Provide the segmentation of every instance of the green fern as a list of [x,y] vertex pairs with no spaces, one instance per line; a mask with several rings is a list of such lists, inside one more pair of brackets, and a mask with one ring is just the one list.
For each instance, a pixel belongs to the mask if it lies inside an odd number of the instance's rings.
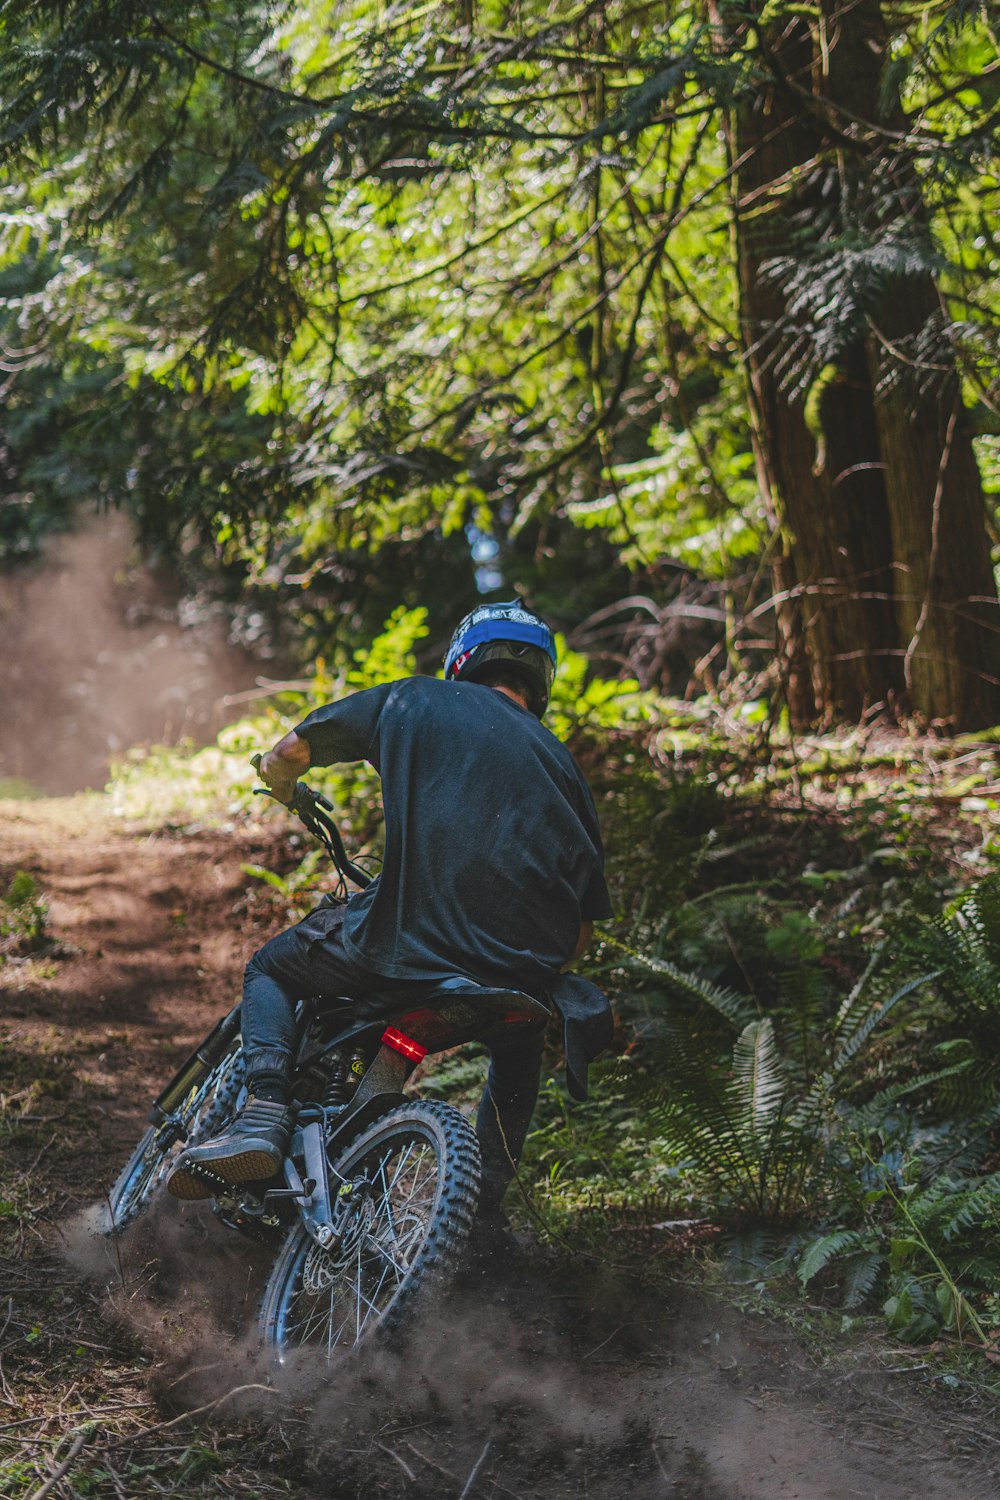
[[735,1044],[733,1056],[733,1098],[743,1113],[743,1122],[751,1138],[761,1141],[769,1137],[786,1101],[786,1084],[784,1071],[775,1041],[773,1026],[769,1018],[748,1024]]
[[889,1086],[855,1109],[851,1119],[851,1127],[854,1132],[861,1134],[876,1130],[883,1119],[901,1100],[915,1093],[922,1092],[944,1082],[966,1074],[970,1068],[974,1059],[966,1056],[961,1061],[939,1070],[923,1073],[911,1079]]
[[[749,1002],[669,963],[626,950],[631,966],[657,975],[694,1013],[675,1023],[645,1053],[642,1068],[627,1060],[615,1072],[615,1080],[660,1142],[682,1159],[693,1163],[714,1185],[722,1207],[737,1218],[773,1223],[802,1211],[825,1158],[829,1125],[835,1124],[834,1104],[850,1092],[859,1060],[876,1029],[886,1025],[906,1000],[927,982],[929,975],[912,979],[886,994],[875,972],[879,953],[838,1011],[832,1027],[813,1041],[820,1054],[817,1067],[808,1075],[786,1064],[771,1018],[747,1018]],[[968,1058],[882,1091],[879,1104],[888,1109],[896,1098],[966,1070]],[[727,1065],[719,1057],[717,1032],[697,1022],[699,1011],[733,1024],[743,1021]],[[878,1117],[874,1108],[861,1122],[867,1131],[876,1128]],[[808,988],[828,998],[819,981]]]
[[675,1031],[657,1047],[647,1097],[653,1095],[648,1108],[663,1141],[683,1158],[693,1161],[716,1185],[722,1206],[737,1215],[768,1223],[783,1218],[801,1206],[801,1191],[820,1144],[816,1131],[799,1129],[789,1122],[790,1090],[770,1019],[750,1021],[735,1042],[730,1070],[725,1071],[697,1038]]
[[804,1288],[827,1266],[842,1254],[862,1251],[866,1253],[872,1252],[871,1238],[863,1231],[854,1229],[840,1229],[810,1242],[802,1253],[797,1270],[798,1279]]
[[846,1309],[853,1309],[861,1306],[871,1295],[884,1272],[885,1264],[883,1255],[877,1250],[871,1249],[849,1258],[845,1268],[843,1283],[843,1301]]
[[1000,1227],[1000,1172],[971,1181],[958,1181],[948,1177],[939,1178],[911,1198],[908,1205],[915,1226],[928,1238],[950,1244],[970,1230],[980,1229],[992,1224],[994,1228]]
[[973,886],[941,914],[921,919],[903,939],[903,951],[914,954],[920,962],[935,965],[939,991],[959,1021],[979,1038],[992,1044],[1000,1039],[1000,872],[994,872]]
[[612,938],[607,938],[608,946],[620,954],[622,966],[634,972],[652,974],[664,981],[669,991],[682,998],[708,1008],[736,1029],[741,1029],[753,1019],[755,1012],[751,1003],[733,990],[716,986],[698,976],[667,961],[638,951]]

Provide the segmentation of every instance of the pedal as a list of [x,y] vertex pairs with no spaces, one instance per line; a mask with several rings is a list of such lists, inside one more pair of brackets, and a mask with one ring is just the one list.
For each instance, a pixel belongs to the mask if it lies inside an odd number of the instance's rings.
[[301,1189],[296,1188],[272,1189],[265,1192],[262,1200],[265,1206],[271,1201],[286,1200],[308,1200],[316,1189],[316,1182],[312,1179],[306,1179],[302,1184]]

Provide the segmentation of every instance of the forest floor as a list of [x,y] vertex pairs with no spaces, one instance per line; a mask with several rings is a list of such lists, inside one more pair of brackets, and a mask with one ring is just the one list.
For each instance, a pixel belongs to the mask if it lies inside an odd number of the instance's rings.
[[262,1257],[198,1206],[161,1205],[150,1227],[109,1245],[89,1232],[93,1210],[144,1127],[148,1103],[188,1050],[231,1003],[243,960],[274,921],[255,901],[240,864],[267,863],[274,825],[147,831],[116,823],[103,796],[87,796],[0,804],[0,891],[18,869],[32,872],[47,902],[54,950],[0,967],[0,1137],[4,1158],[0,1214],[0,1495],[23,1499],[144,1496],[575,1497],[683,1500],[929,1500],[1000,1495],[1000,1423],[973,1386],[934,1378],[933,1357],[877,1341],[799,1338],[791,1322],[753,1314],[679,1265],[620,1268],[561,1248],[530,1244],[510,1271],[447,1295],[401,1351],[357,1358],[335,1380],[274,1375],[256,1352],[251,1335]]

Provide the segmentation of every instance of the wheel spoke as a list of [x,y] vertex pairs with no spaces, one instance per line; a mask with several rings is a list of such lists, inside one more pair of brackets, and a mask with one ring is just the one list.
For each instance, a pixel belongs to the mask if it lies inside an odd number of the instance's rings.
[[[474,1205],[479,1170],[478,1147],[470,1124],[448,1105],[421,1101],[402,1107],[371,1126],[334,1164],[338,1180],[353,1184],[352,1207],[338,1247],[326,1252],[313,1242],[301,1223],[292,1229],[270,1283],[261,1319],[265,1337],[281,1351],[309,1344],[331,1361],[367,1340],[394,1308],[398,1308],[433,1270],[434,1275],[455,1263]],[[433,1260],[424,1257],[429,1235],[437,1227]]]
[[116,1230],[125,1227],[139,1214],[169,1174],[184,1145],[194,1144],[219,1130],[232,1112],[242,1085],[243,1067],[242,1052],[237,1048],[225,1055],[198,1087],[192,1090],[172,1118],[181,1131],[180,1137],[171,1122],[149,1132],[111,1192],[107,1228]]

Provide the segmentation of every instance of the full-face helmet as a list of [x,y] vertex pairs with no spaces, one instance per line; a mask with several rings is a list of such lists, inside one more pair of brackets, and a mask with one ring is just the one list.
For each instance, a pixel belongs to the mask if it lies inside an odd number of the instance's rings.
[[529,708],[540,719],[544,713],[550,694],[557,661],[555,642],[551,631],[542,619],[524,606],[519,598],[507,603],[485,604],[474,610],[461,621],[453,635],[445,658],[444,673],[446,680],[488,681],[492,676],[510,677],[524,690]]

